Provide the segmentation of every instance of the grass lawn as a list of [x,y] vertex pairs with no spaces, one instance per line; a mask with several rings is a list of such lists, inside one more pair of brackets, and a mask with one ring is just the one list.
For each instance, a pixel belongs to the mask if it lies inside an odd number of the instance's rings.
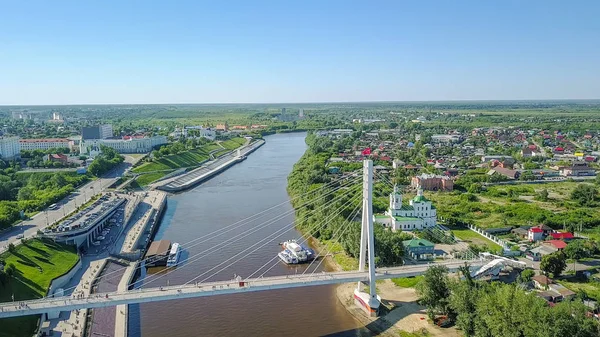
[[328,252],[333,255],[334,262],[340,266],[342,270],[347,271],[354,270],[358,270],[358,260],[349,256],[345,253],[343,248],[341,244],[336,241],[328,241],[324,240],[320,242],[324,248],[322,252],[324,254]]
[[138,186],[143,187],[155,181],[172,172],[174,171],[163,171],[161,172],[157,172],[145,174],[143,174],[137,177],[136,181]]
[[472,243],[479,245],[485,244],[486,245],[493,250],[499,250],[503,248],[499,245],[479,234],[469,229],[451,229],[452,233],[458,238],[464,241]]
[[165,170],[170,170],[185,167],[196,166],[205,160],[209,159],[208,152],[204,147],[184,152],[178,154],[166,156],[152,162],[145,163],[132,170],[136,173],[141,173]]
[[244,138],[236,137],[238,138],[233,138],[226,141],[224,141],[220,143],[225,149],[232,150],[236,149],[246,143],[246,139]]
[[223,150],[218,151],[213,154],[215,158],[217,158],[225,154],[226,153],[230,152],[230,150],[226,149],[221,149]]
[[584,291],[588,297],[592,298],[597,301],[600,301],[600,283],[592,281],[588,282],[574,282],[561,280],[557,280],[558,283],[568,288],[573,291],[577,292]]
[[417,277],[405,278],[397,278],[391,279],[394,284],[399,287],[406,288],[414,288],[418,282],[419,283],[423,278],[423,276],[415,276]]
[[[76,264],[79,259],[74,247],[57,244],[50,241],[43,241],[35,239],[27,242],[27,244],[18,245],[14,253],[6,252],[0,256],[8,264],[13,262],[17,271],[15,277],[10,279],[8,283],[0,286],[0,301],[5,302],[12,301],[11,295],[14,294],[15,301],[37,298],[45,296],[51,280],[67,272]],[[37,327],[38,316],[34,315],[0,320],[0,337],[9,336],[32,336]]]

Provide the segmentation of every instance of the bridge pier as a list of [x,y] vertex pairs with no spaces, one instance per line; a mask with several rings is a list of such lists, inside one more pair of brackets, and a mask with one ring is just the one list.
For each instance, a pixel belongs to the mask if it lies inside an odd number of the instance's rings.
[[359,271],[364,272],[367,261],[367,253],[368,255],[368,277],[369,293],[362,292],[362,283],[358,282],[357,287],[354,292],[355,303],[365,311],[370,317],[375,317],[379,314],[380,298],[376,293],[374,237],[372,203],[373,177],[373,162],[370,160],[365,160],[363,164],[363,199],[362,224],[359,263]]

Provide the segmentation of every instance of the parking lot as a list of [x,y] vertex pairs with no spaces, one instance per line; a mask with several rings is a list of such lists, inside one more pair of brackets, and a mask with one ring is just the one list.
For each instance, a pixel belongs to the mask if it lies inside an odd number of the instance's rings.
[[100,235],[94,238],[89,247],[82,246],[82,253],[88,255],[96,255],[101,254],[107,251],[107,249],[111,247],[118,238],[123,226],[124,216],[124,211],[125,205],[122,205],[113,216],[109,219],[108,223],[105,227]]

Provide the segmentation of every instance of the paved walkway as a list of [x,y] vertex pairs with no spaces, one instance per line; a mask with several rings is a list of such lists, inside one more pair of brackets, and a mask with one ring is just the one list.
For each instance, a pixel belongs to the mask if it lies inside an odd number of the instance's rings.
[[166,201],[167,194],[165,192],[153,190],[154,191],[145,192],[145,198],[138,204],[136,211],[132,216],[132,221],[135,221],[132,227],[128,231],[124,241],[122,245],[120,254],[126,256],[137,253],[140,249],[139,244],[142,240],[144,234],[148,234],[148,225],[152,225],[152,219]]
[[[88,309],[80,309],[69,312],[67,318],[62,315],[58,319],[50,320],[50,328],[53,332],[53,336],[65,336],[84,337],[85,320],[87,319]],[[72,298],[87,297],[90,295],[93,282],[102,270],[107,261],[106,257],[102,259],[90,262],[90,265],[81,278],[79,283],[71,295]]]
[[[0,303],[0,318],[21,316],[42,313],[51,310],[73,310],[85,308],[97,308],[114,306],[122,304],[144,303],[159,301],[249,292],[344,283],[368,280],[367,272],[345,272],[305,274],[259,278],[244,280],[243,284],[233,280],[204,283],[140,289],[123,292],[108,292],[97,297],[93,296],[82,298],[53,298],[49,299],[24,301],[25,306],[16,306],[12,303]],[[460,260],[450,262],[425,264],[379,269],[376,275],[376,280],[403,277],[410,277],[423,274],[432,265],[444,265],[452,272],[463,266],[466,261],[473,267],[480,267],[487,261],[475,260],[468,261]]]

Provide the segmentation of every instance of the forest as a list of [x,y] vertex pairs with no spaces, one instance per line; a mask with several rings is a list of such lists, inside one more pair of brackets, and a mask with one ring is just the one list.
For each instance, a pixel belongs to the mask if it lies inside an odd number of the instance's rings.
[[90,177],[86,175],[79,175],[74,172],[40,172],[32,173],[15,171],[13,167],[1,170],[0,177],[0,229],[6,228],[12,225],[16,222],[21,219],[20,211],[24,211],[25,215],[34,213],[43,209],[47,206],[60,200],[75,190],[76,187],[88,181]]
[[[360,213],[355,213],[362,202],[360,196],[361,181],[352,182],[336,181],[337,176],[332,177],[327,174],[325,163],[339,144],[324,137],[319,137],[309,134],[306,139],[309,149],[295,165],[288,178],[288,189],[293,205],[296,209],[296,224],[298,229],[304,233],[310,233],[314,238],[327,240],[336,239],[342,246],[347,254],[352,257],[358,257],[360,240]],[[375,224],[375,250],[377,266],[392,266],[402,264],[403,249],[402,240],[411,239],[409,235],[387,230],[380,224]],[[326,223],[323,229],[311,231],[322,223]],[[327,207],[320,206],[333,200],[332,204]],[[341,209],[339,216],[334,214]],[[351,217],[351,221],[347,221],[347,217]],[[374,210],[379,210],[374,205]]]

